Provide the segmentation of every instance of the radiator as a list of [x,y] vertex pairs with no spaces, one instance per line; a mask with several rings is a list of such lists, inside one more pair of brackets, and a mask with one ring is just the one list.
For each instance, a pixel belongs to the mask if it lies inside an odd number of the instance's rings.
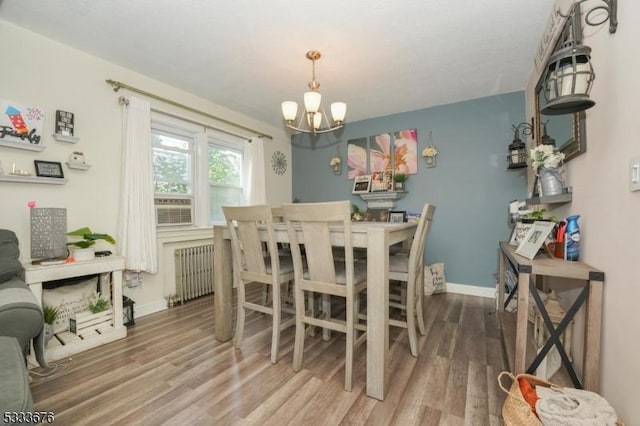
[[176,290],[178,298],[182,302],[208,294],[213,293],[213,244],[204,245],[177,249],[174,252],[175,260],[176,282]]

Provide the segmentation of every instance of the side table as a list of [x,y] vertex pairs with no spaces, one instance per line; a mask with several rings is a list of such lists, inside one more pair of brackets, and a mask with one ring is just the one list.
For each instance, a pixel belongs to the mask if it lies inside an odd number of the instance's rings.
[[[506,242],[500,242],[498,307],[500,311],[504,311],[505,269],[507,260],[514,265],[518,273],[517,314],[514,374],[526,373],[533,374],[550,349],[555,345],[575,387],[597,392],[599,387],[600,341],[602,308],[602,298],[605,273],[581,262],[573,262],[541,255],[531,260],[516,254],[515,247]],[[554,326],[536,289],[532,275],[564,278],[584,281],[584,285],[579,295],[558,326]],[[586,301],[586,322],[584,332],[584,346],[583,381],[579,379],[560,339],[561,334],[572,320],[575,314]],[[530,366],[525,365],[527,341],[527,330],[529,299],[530,292],[549,332],[550,336]],[[563,283],[559,283],[558,289],[562,290]]]

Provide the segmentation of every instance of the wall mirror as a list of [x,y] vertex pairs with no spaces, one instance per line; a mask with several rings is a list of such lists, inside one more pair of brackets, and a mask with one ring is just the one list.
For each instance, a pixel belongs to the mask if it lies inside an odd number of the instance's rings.
[[[555,140],[555,145],[559,151],[565,153],[565,162],[570,160],[583,153],[586,152],[586,115],[584,111],[562,115],[543,115],[540,110],[545,106],[547,101],[544,95],[544,83],[546,75],[546,70],[549,64],[547,63],[535,89],[535,104],[536,118],[535,122],[536,128],[535,134],[536,140],[536,145],[541,144],[544,136],[544,128],[546,123],[547,135]],[[554,51],[571,37],[571,25],[579,25],[579,20],[567,19],[563,26],[558,39],[554,47]],[[578,29],[578,34],[581,34],[581,29]]]

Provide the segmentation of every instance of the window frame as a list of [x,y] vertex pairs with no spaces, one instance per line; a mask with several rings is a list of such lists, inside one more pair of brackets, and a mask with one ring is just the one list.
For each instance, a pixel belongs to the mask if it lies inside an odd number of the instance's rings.
[[[176,118],[156,111],[152,111],[151,118],[151,134],[157,133],[190,140],[191,182],[190,180],[191,193],[187,195],[154,192],[154,198],[172,198],[191,199],[193,207],[193,223],[190,227],[200,228],[211,227],[219,222],[208,220],[211,216],[209,194],[211,184],[208,177],[209,165],[209,146],[216,146],[241,153],[241,180],[239,186],[222,184],[217,185],[221,187],[241,188],[243,195],[243,199],[240,203],[244,203],[244,193],[246,185],[245,178],[243,171],[247,167],[245,145],[246,139],[208,126],[203,124],[199,125],[187,119]],[[163,230],[168,229],[184,228],[185,224],[167,227],[162,227]],[[177,149],[176,152],[184,152],[184,150]],[[154,145],[150,139],[153,150]],[[155,180],[155,170],[153,172]]]

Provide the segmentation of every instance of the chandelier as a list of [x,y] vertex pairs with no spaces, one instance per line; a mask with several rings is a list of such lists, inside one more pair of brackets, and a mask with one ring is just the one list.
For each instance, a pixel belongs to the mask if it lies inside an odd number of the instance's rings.
[[300,132],[315,134],[325,133],[337,130],[343,127],[345,118],[347,105],[343,102],[333,102],[330,107],[333,120],[333,124],[330,123],[324,110],[321,106],[321,94],[317,91],[321,84],[315,80],[315,61],[321,58],[321,53],[317,51],[310,51],[306,53],[306,58],[312,61],[312,80],[308,84],[310,91],[304,93],[304,105],[305,111],[296,123],[298,104],[292,101],[288,101],[282,102],[282,112],[287,127]]

